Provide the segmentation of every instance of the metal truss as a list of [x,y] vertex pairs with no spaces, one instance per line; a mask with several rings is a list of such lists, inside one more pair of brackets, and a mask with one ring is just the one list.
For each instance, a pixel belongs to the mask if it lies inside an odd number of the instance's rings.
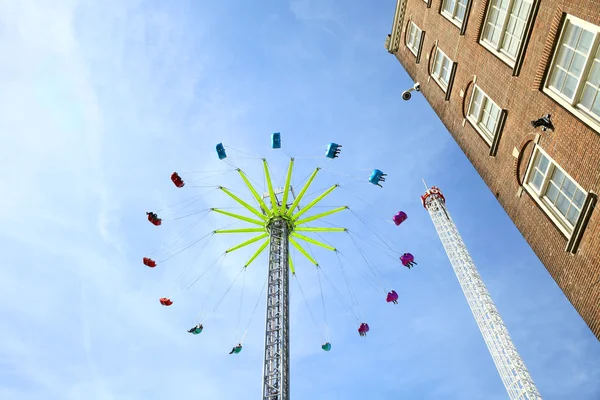
[[263,400],[289,400],[289,321],[288,317],[289,307],[289,276],[288,253],[289,248],[288,233],[288,225],[285,219],[280,218],[272,221],[270,225],[270,245],[268,279],[264,362],[263,375]]
[[494,303],[478,272],[474,263],[458,231],[445,206],[445,198],[437,187],[432,187],[422,196],[423,204],[428,211],[443,245],[466,298],[505,387],[510,399],[527,400],[542,399],[524,363],[516,349]]

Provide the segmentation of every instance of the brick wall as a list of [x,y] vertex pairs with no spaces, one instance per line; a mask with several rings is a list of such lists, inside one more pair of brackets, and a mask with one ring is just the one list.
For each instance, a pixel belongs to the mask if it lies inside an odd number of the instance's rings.
[[[525,190],[517,197],[519,186],[515,173],[514,148],[521,149],[524,142],[539,132],[539,145],[586,191],[600,194],[600,134],[540,90],[543,74],[552,56],[553,45],[560,32],[560,25],[563,12],[600,26],[600,0],[542,0],[535,16],[520,71],[514,77],[513,68],[480,44],[478,40],[488,0],[472,0],[464,35],[460,35],[460,29],[439,13],[442,0],[430,0],[431,8],[422,0],[407,0],[401,31],[400,45],[395,54],[412,79],[421,83],[422,93],[483,179],[554,279],[597,337],[600,339],[600,283],[592,286],[600,277],[600,205],[594,209],[575,255],[565,252],[567,239]],[[477,75],[477,85],[489,95],[500,108],[507,110],[507,117],[495,156],[490,156],[490,147],[467,121],[463,126],[463,99],[468,107],[473,84],[462,99],[461,93]],[[445,54],[458,64],[449,101],[445,101],[445,93],[428,74],[429,55],[436,41]],[[404,46],[406,26],[409,20],[414,21],[425,33],[420,63],[416,64],[416,57]],[[547,113],[551,113],[555,131],[542,132],[540,128],[533,129],[529,123]],[[525,149],[519,172],[524,176],[533,147],[530,143]]]

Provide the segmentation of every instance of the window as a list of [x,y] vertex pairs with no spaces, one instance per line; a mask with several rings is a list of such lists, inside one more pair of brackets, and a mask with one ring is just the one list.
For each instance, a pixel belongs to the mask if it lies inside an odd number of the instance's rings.
[[446,93],[451,78],[452,70],[452,66],[453,62],[437,47],[434,55],[433,64],[432,75],[434,79],[442,88]]
[[596,130],[600,132],[600,27],[596,26],[574,17],[567,15],[553,57],[544,87],[544,91],[557,101],[586,122],[592,125]]
[[420,46],[422,31],[414,22],[410,22],[408,30],[406,34],[406,42],[407,46],[415,56],[418,56]]
[[568,175],[538,146],[536,146],[533,155],[533,161],[528,169],[525,179],[525,187],[535,200],[563,232],[568,238],[572,233],[583,208],[587,193]]
[[462,28],[463,23],[464,21],[468,3],[469,0],[443,0],[441,7],[441,14],[444,16],[457,26]]
[[490,0],[490,2],[484,24],[480,41],[484,46],[497,55],[504,61],[513,67],[518,57],[523,42],[528,22],[531,15],[533,0]]
[[469,121],[488,144],[491,146],[499,126],[502,109],[485,93],[475,84],[472,94],[467,117]]

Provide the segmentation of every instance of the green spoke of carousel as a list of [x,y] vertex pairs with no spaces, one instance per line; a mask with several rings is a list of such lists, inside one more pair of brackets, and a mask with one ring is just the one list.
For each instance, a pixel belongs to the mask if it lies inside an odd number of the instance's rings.
[[[318,267],[318,262],[296,239],[332,251],[338,251],[334,247],[303,234],[313,232],[347,232],[346,228],[310,226],[306,224],[347,209],[347,205],[309,216],[305,215],[338,187],[338,184],[331,186],[301,208],[298,206],[321,168],[316,167],[296,197],[291,183],[294,159],[290,158],[284,188],[279,190],[274,189],[267,161],[263,159],[264,174],[268,190],[262,198],[239,167],[237,171],[257,204],[258,208],[241,199],[226,188],[220,186],[219,189],[251,213],[252,217],[212,208],[212,211],[246,222],[251,226],[237,229],[218,229],[213,233],[222,234],[254,233],[257,235],[225,250],[229,253],[257,242],[262,242],[243,267],[248,267],[269,246],[269,258],[265,354],[263,370],[263,400],[289,400],[289,272],[295,273],[289,248],[290,244],[295,248],[312,264]],[[290,191],[294,200],[288,205],[288,199]]]
[[[268,190],[268,202],[262,197],[250,182],[245,173],[239,167],[237,170],[251,194],[259,205],[258,209],[234,194],[227,188],[221,186],[217,188],[260,219],[253,218],[215,208],[210,210],[261,227],[233,229],[216,229],[213,233],[222,234],[251,233],[260,233],[260,235],[229,248],[226,252],[228,253],[246,246],[265,238],[267,238],[249,260],[246,266],[253,262],[268,245],[270,232],[270,227],[274,221],[284,221],[287,226],[287,235],[335,252],[335,248],[312,238],[297,233],[297,231],[310,232],[346,232],[346,228],[298,226],[310,222],[315,221],[348,208],[347,206],[339,207],[299,220],[299,217],[309,211],[339,186],[338,184],[333,185],[307,204],[300,210],[294,213],[294,209],[296,209],[321,168],[316,168],[293,201],[291,205],[287,203],[290,191],[294,159],[292,157],[288,167],[284,188],[280,193],[283,197],[281,201],[277,198],[270,175],[267,160],[263,159],[264,173]],[[313,264],[319,265],[297,241],[291,241],[292,245]]]

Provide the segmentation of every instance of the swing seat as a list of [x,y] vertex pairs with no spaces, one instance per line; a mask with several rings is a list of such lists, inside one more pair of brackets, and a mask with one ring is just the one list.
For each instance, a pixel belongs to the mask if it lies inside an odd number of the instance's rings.
[[157,265],[155,261],[150,258],[146,257],[144,257],[143,260],[143,264],[151,268],[153,268]]
[[400,258],[401,262],[405,267],[408,263],[412,263],[414,260],[414,256],[410,253],[404,253]]
[[360,328],[359,326],[358,332],[361,334],[367,333],[369,331],[369,327],[367,323],[361,323]]
[[407,215],[405,212],[401,211],[400,210],[393,218],[393,222],[394,222],[396,226],[398,226],[407,219]]
[[156,226],[160,226],[162,222],[161,218],[158,218],[158,216],[154,216],[157,214],[148,214],[147,218],[149,222]]
[[326,155],[327,158],[331,158],[331,159],[335,158],[335,153],[339,146],[338,144],[334,143],[330,143],[327,148]]
[[277,149],[281,148],[281,136],[279,132],[277,132],[272,134],[271,143],[272,141],[272,147],[273,149]]
[[239,354],[241,352],[242,348],[240,345],[239,347],[235,347],[233,350],[234,355],[235,354]]
[[160,298],[159,301],[161,305],[166,306],[171,306],[173,303],[170,299],[166,298]]
[[162,220],[159,218],[149,218],[149,220],[152,224],[156,226],[160,226],[162,224]]
[[398,296],[397,292],[396,292],[392,290],[391,292],[388,292],[386,299],[387,303],[397,301],[399,296]]
[[216,145],[216,148],[217,154],[220,160],[222,160],[226,158],[227,156],[225,150],[225,149],[222,143],[220,143]]
[[322,345],[322,349],[325,351],[330,351],[331,349],[331,344],[328,342]]
[[369,182],[375,185],[377,185],[383,175],[383,173],[381,170],[375,169],[374,169],[369,179]]
[[171,179],[174,184],[179,188],[183,187],[185,185],[182,179],[178,174],[179,173],[175,172],[171,175]]

